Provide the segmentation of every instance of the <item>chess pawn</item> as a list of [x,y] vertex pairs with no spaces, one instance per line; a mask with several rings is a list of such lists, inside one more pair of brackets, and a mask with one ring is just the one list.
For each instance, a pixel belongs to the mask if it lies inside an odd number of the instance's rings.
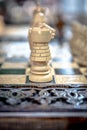
[[29,32],[30,39],[32,40],[33,45],[31,49],[31,56],[30,54],[31,66],[30,71],[29,80],[35,82],[48,82],[52,80],[52,76],[51,69],[49,65],[49,63],[48,63],[51,58],[50,52],[48,44],[50,41],[54,36],[54,34],[55,30],[49,26],[45,24],[44,25],[37,27],[32,27]]

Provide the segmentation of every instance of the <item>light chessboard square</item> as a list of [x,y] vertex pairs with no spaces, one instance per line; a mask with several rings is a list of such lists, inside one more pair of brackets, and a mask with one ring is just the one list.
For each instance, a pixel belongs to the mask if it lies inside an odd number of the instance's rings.
[[55,75],[55,80],[56,84],[87,84],[87,79],[82,75]]
[[4,65],[0,66],[2,67],[0,68],[7,69],[5,68],[10,69],[23,68],[25,68],[27,67],[27,63],[26,62],[24,63],[16,63],[6,62],[2,64]]
[[10,75],[6,74],[8,75],[0,75],[0,84],[25,84],[26,79],[26,75]]
[[53,68],[61,69],[61,68],[65,69],[63,68],[77,68],[80,67],[76,64],[78,63],[73,62],[69,63],[71,62],[53,62],[52,65]]

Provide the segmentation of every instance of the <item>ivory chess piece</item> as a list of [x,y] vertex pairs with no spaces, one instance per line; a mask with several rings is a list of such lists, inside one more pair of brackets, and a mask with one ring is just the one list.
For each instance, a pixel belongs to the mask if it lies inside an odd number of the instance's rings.
[[75,60],[79,63],[83,65],[87,66],[87,44],[86,40],[87,30],[87,26],[75,21],[75,22],[72,23],[72,35],[73,33],[72,38],[70,41],[70,45],[71,51],[73,55]]
[[49,60],[51,59],[51,56],[48,44],[53,37],[54,39],[55,32],[56,31],[45,23],[45,18],[44,13],[40,12],[42,11],[40,9],[35,16],[36,18],[35,17],[33,25],[29,30],[29,37],[31,52],[30,58],[31,64],[29,79],[30,81],[35,82],[48,82],[52,80],[51,66],[50,68],[49,64]]

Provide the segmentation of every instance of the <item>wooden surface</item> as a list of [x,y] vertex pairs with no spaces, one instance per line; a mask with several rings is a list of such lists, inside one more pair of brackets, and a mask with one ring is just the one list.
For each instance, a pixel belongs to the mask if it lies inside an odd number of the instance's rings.
[[[75,129],[78,130],[82,128],[84,128],[84,130],[86,130],[87,128],[87,122],[86,118],[24,118],[26,117],[18,118],[10,118],[6,117],[8,118],[1,118],[0,121],[0,129],[3,130],[8,130],[6,129],[13,130],[26,130],[24,129],[29,130],[40,130],[38,129],[43,130],[54,130],[52,129],[57,130],[71,130]],[[4,121],[4,125],[3,123]]]

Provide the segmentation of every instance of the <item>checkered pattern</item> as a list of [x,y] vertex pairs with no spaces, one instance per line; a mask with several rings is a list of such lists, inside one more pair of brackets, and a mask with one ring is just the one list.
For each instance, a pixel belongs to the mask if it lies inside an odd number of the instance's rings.
[[[22,85],[30,84],[31,82],[29,80],[29,76],[30,66],[28,62],[28,61],[29,60],[24,57],[18,57],[20,58],[15,57],[9,58],[5,58],[5,54],[3,53],[1,53],[0,56],[0,85],[4,84],[8,84],[8,85],[10,84],[15,85],[13,84]],[[87,84],[87,68],[82,66],[79,66],[74,60],[70,59],[67,61],[63,61],[56,58],[55,57],[51,63],[53,77],[53,81],[52,81],[49,83],[56,84]]]

